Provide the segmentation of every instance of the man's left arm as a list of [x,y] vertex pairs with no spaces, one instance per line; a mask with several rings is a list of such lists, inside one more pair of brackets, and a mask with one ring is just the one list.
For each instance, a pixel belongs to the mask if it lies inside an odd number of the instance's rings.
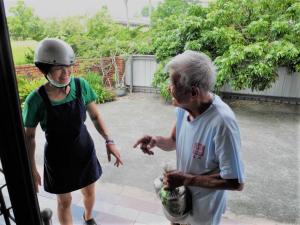
[[165,179],[167,184],[168,184],[172,187],[177,187],[182,185],[187,186],[194,186],[206,188],[229,190],[234,190],[241,191],[244,186],[244,177],[243,164],[241,160],[240,153],[241,146],[239,130],[235,121],[234,120],[233,126],[225,126],[220,130],[219,134],[215,136],[213,140],[215,148],[215,152],[216,158],[219,164],[219,168],[218,172],[207,174],[198,175],[192,174],[185,174],[179,171],[174,171],[170,173],[166,174]]
[[244,184],[239,182],[238,179],[225,179],[221,178],[220,173],[218,173],[207,175],[200,175],[186,174],[182,172],[178,171],[173,171],[165,174],[165,179],[166,185],[170,186],[172,188],[173,186],[173,188],[181,186],[195,186],[199,187],[215,189],[232,190],[241,191],[243,188]]

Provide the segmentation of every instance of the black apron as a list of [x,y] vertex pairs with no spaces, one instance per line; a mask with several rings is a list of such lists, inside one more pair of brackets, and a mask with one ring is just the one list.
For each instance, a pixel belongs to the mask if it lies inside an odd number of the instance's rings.
[[46,139],[44,154],[44,187],[47,192],[57,194],[68,193],[82,188],[98,180],[102,173],[101,167],[97,159],[93,141],[84,123],[86,119],[86,107],[82,99],[79,79],[75,78],[76,90],[76,98],[70,102],[55,106],[52,106],[50,101],[46,93],[44,86],[41,86],[38,91],[46,106],[47,116],[45,133]]

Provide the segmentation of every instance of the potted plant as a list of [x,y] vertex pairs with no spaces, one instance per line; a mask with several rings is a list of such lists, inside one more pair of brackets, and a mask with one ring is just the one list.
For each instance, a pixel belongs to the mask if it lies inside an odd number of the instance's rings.
[[115,87],[114,89],[117,96],[122,97],[120,96],[125,96],[127,92],[127,89],[124,83],[124,74],[121,78],[116,74],[119,72],[115,72],[114,77]]
[[[126,95],[127,91],[127,89],[125,83],[125,74],[120,74],[119,69],[117,62],[117,49],[115,52],[111,51],[110,52],[109,61],[107,58],[101,57],[99,66],[101,70],[102,73],[103,83],[108,86],[114,91],[117,96],[122,96]],[[109,75],[112,71],[113,73],[112,80],[111,80]]]
[[122,97],[120,96],[125,96],[127,92],[127,89],[125,85],[125,74],[120,74],[118,66],[116,60],[116,54],[112,54],[111,57],[112,57],[112,61],[114,68],[114,78],[113,76],[114,84],[114,89],[117,96]]

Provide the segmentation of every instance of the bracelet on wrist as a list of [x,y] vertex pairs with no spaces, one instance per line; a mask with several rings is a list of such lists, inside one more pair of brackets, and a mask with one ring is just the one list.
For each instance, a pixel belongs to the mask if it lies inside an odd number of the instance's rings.
[[115,144],[113,140],[111,139],[107,139],[105,142],[106,145]]

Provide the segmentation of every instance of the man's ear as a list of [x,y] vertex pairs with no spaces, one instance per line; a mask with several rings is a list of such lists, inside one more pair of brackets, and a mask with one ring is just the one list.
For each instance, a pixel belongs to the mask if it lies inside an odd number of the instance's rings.
[[198,88],[194,87],[192,87],[191,93],[193,97],[199,95],[199,91]]

